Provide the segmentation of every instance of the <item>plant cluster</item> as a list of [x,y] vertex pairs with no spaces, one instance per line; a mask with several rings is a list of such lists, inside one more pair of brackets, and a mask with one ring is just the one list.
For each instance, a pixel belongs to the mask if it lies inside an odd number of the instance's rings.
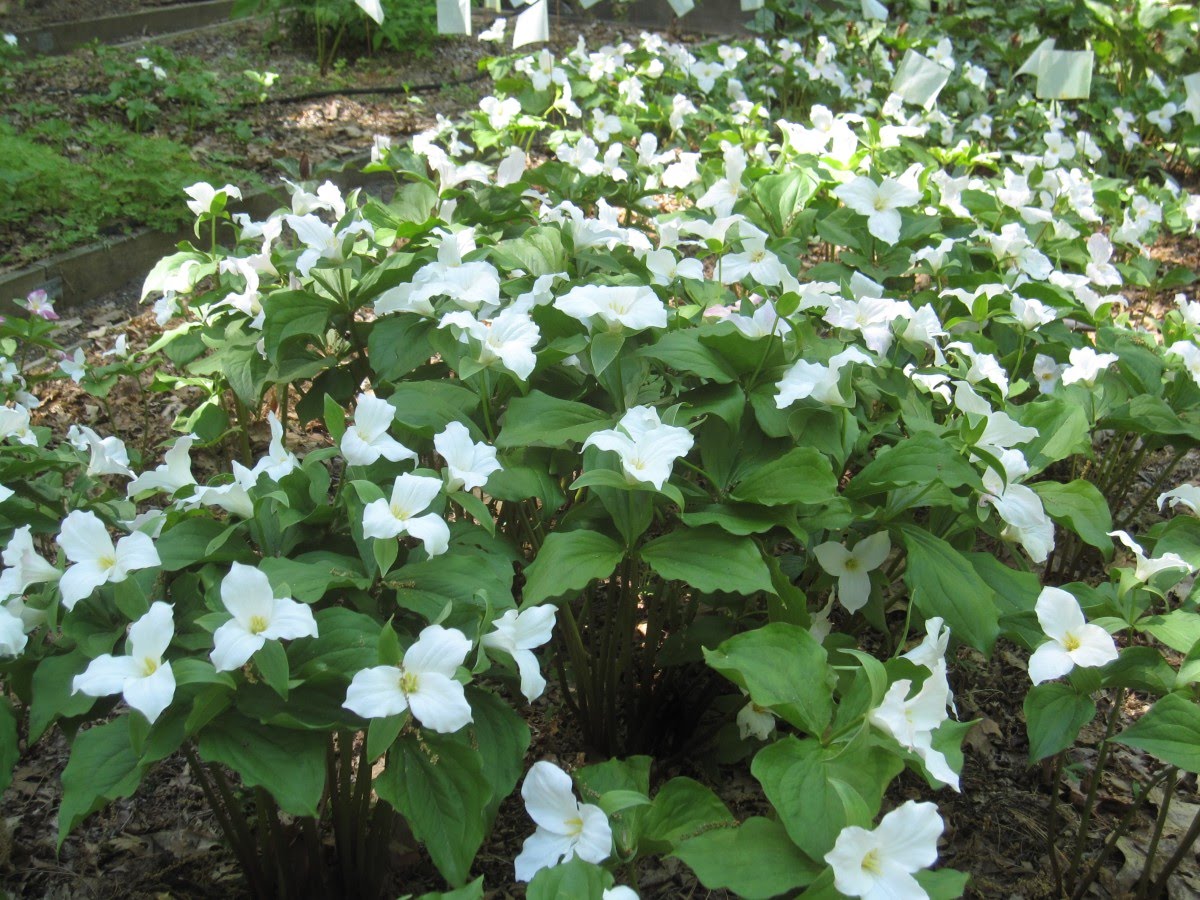
[[[887,803],[889,786],[907,769],[936,790],[959,790],[966,723],[953,712],[954,646],[989,654],[1002,638],[1029,651],[1029,754],[1066,776],[1065,756],[1105,695],[1110,708],[1098,768],[1120,741],[1159,761],[1138,797],[1200,769],[1194,661],[1200,613],[1171,589],[1200,563],[1200,528],[1185,514],[1130,535],[1151,502],[1196,511],[1200,488],[1170,483],[1175,464],[1200,441],[1200,305],[1185,295],[1147,331],[1127,308],[1126,288],[1171,294],[1195,275],[1161,269],[1146,250],[1161,234],[1197,231],[1200,199],[1171,181],[1119,174],[1120,142],[1080,110],[1036,102],[1003,77],[1004,58],[957,65],[955,43],[930,30],[869,27],[828,36],[686,47],[659,38],[493,61],[496,96],[403,147],[379,140],[374,168],[396,174],[391,201],[295,184],[290,206],[259,222],[228,210],[239,189],[198,183],[187,190],[198,237],[155,267],[144,288],[166,330],[147,350],[97,371],[65,359],[59,369],[93,391],[114,377],[149,378],[148,391],[190,391],[161,462],[80,425],[63,436],[36,425],[36,386],[17,349],[52,338],[38,315],[2,325],[9,401],[0,414],[0,521],[13,531],[4,551],[4,774],[15,758],[19,727],[34,741],[55,724],[74,737],[60,814],[60,836],[109,800],[131,794],[154,763],[183,751],[257,894],[298,895],[314,882],[350,897],[378,893],[394,836],[420,845],[459,898],[483,896],[471,862],[517,782],[535,828],[513,864],[530,897],[629,897],[644,859],[674,856],[705,886],[747,897],[955,897],[967,875],[934,866],[944,824],[934,802]],[[531,735],[520,714],[552,679],[598,763],[573,772],[525,757]],[[772,813],[739,820],[711,788],[683,775],[663,781],[653,764],[700,748],[750,771]],[[892,40],[926,48],[951,72],[946,104],[914,108],[889,91]],[[1049,854],[1065,895],[1082,896],[1119,835],[1089,854],[1088,826],[1100,777],[1093,776],[1074,848]],[[1196,111],[1177,115],[1153,142],[1180,166]],[[1138,890],[1156,896],[1200,829],[1200,821]],[[199,484],[190,457],[202,445],[229,453],[224,473]],[[297,457],[285,426],[293,420],[328,434],[327,445]],[[1089,562],[1114,560],[1115,537],[1123,560],[1100,585],[1080,580]],[[1168,447],[1171,460],[1147,489],[1131,476]],[[257,454],[247,435],[265,404],[272,441]],[[1122,731],[1122,699],[1132,690],[1150,709]],[[998,109],[988,130],[978,125],[983,102]],[[324,854],[320,831],[333,832],[336,860]],[[1167,90],[1180,109],[1200,98]]]

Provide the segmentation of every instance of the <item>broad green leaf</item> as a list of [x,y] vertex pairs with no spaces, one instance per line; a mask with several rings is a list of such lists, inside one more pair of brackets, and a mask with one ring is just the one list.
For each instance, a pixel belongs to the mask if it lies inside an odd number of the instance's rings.
[[902,758],[887,749],[864,741],[847,746],[824,747],[813,738],[801,740],[790,735],[758,751],[750,769],[776,810],[791,839],[812,858],[821,860],[832,847],[841,829],[849,825],[870,827],[879,810],[887,785],[905,767]]
[[422,380],[424,381],[399,383],[387,399],[396,409],[396,422],[430,436],[443,430],[451,421],[459,421],[469,416],[479,406],[479,399],[476,393],[460,385],[442,381]]
[[724,503],[710,505],[694,511],[682,513],[680,519],[686,525],[692,526],[715,525],[734,535],[743,536],[768,532],[777,527],[783,527],[799,540],[807,542],[807,533],[799,527],[794,510],[783,507],[765,507],[751,504]]
[[461,888],[445,892],[432,892],[421,895],[417,900],[484,900],[484,876],[480,876],[473,881]]
[[210,723],[200,734],[199,749],[201,759],[226,765],[236,771],[246,786],[259,786],[268,791],[283,811],[296,816],[316,816],[325,784],[326,735],[317,731],[302,731],[266,725],[236,713],[230,713]]
[[258,566],[268,577],[274,587],[288,586],[291,598],[310,604],[320,599],[331,589],[351,588],[364,589],[371,587],[371,580],[366,574],[359,559],[348,555],[326,550],[315,550],[292,557],[264,557]]
[[1180,653],[1188,653],[1200,640],[1200,615],[1189,610],[1177,609],[1163,615],[1155,615],[1138,620],[1136,627],[1140,631],[1148,633],[1167,646]]
[[68,654],[44,658],[38,665],[32,677],[32,699],[29,711],[29,745],[39,740],[49,726],[56,718],[80,715],[91,709],[97,699],[81,693],[72,693],[73,678],[87,668],[90,660],[77,650]]
[[736,821],[724,804],[710,788],[687,777],[677,776],[669,781],[659,790],[642,819],[640,830],[639,849],[644,852],[665,853],[688,838],[697,836],[719,824],[732,826]]
[[610,538],[596,532],[576,530],[565,532],[554,532],[547,536],[535,559],[525,570],[526,581],[522,598],[522,606],[526,607],[583,590],[592,580],[609,577],[624,556],[620,546]]
[[806,168],[796,167],[782,173],[762,177],[755,180],[751,195],[762,210],[775,236],[785,236],[790,231],[797,217],[821,186],[821,182]]
[[754,816],[736,827],[714,829],[681,842],[671,855],[689,866],[703,885],[710,890],[727,889],[747,900],[770,898],[809,884],[819,875],[824,866],[810,859],[794,845],[780,823]]
[[833,709],[829,667],[826,651],[806,629],[778,621],[735,636],[713,650],[704,650],[707,664],[747,691],[757,705],[770,709],[793,725],[811,734],[820,735],[829,723]]
[[753,470],[740,481],[731,493],[732,499],[769,506],[789,505],[796,503],[819,504],[827,501],[837,494],[837,482],[828,459],[820,452],[810,447],[798,447]]
[[927,893],[929,900],[956,900],[963,895],[970,877],[969,873],[959,871],[951,869],[939,869],[935,870],[923,870],[914,874],[915,879]]
[[845,492],[850,497],[865,497],[900,487],[925,485],[939,483],[951,489],[967,485],[977,489],[982,486],[979,475],[971,465],[943,439],[925,431],[911,436],[884,452],[879,452],[850,482]]
[[600,866],[574,856],[568,861],[559,865],[541,869],[535,875],[526,892],[526,900],[600,900],[604,891],[615,883],[612,874]]
[[263,301],[264,318],[263,329],[264,344],[267,356],[274,359],[283,341],[296,337],[323,338],[338,307],[337,303],[332,299],[303,291],[281,291],[268,295]]
[[428,333],[435,324],[417,315],[403,314],[382,317],[372,324],[368,340],[368,350],[371,366],[376,378],[388,381],[396,381],[430,360],[433,350],[427,339]]
[[70,757],[62,775],[63,794],[58,813],[58,847],[80,821],[113,799],[131,796],[136,790],[145,771],[132,747],[128,716],[123,716],[79,733],[72,745]]
[[460,886],[467,880],[471,864],[486,834],[485,812],[491,800],[491,790],[487,777],[483,774],[480,753],[453,737],[422,730],[419,737],[412,734],[399,740],[390,751],[386,768],[375,780],[375,788],[380,797],[400,812],[408,822],[414,834],[425,846],[442,876],[453,885]]
[[524,758],[531,741],[530,729],[513,707],[491,692],[468,685],[465,692],[474,718],[465,730],[472,745],[477,748],[482,760],[482,772],[490,783],[492,796],[485,811],[485,819],[489,826],[493,822],[501,804],[512,792],[524,771]]
[[749,538],[736,538],[713,526],[703,526],[696,528],[679,528],[644,545],[640,551],[641,558],[664,579],[681,581],[705,593],[720,591],[750,595],[760,591],[774,593],[769,571],[756,544]]
[[227,527],[225,523],[205,516],[189,518],[178,523],[164,532],[155,544],[164,572],[175,572],[201,561],[212,562],[253,561],[253,553],[245,541],[230,541],[234,530]]
[[1101,550],[1106,557],[1112,556],[1113,542],[1107,533],[1114,529],[1108,504],[1098,488],[1089,481],[1078,479],[1065,484],[1048,481],[1032,484],[1032,488],[1041,498],[1047,514],[1056,522],[1073,530],[1088,544]]
[[526,396],[512,399],[504,416],[502,429],[496,440],[496,446],[501,448],[535,446],[552,447],[564,447],[573,442],[582,442],[589,434],[609,424],[609,417],[602,411],[585,404],[555,398],[534,389]]
[[901,526],[909,557],[904,576],[916,608],[927,618],[941,615],[956,638],[985,653],[989,653],[999,633],[998,614],[993,590],[980,576],[967,558],[945,541],[919,527]]
[[716,352],[701,342],[694,328],[665,333],[653,344],[641,348],[636,355],[659,361],[678,372],[695,375],[718,384],[727,384],[736,380],[736,370]]
[[1192,773],[1200,773],[1200,709],[1195,700],[1174,692],[1161,698],[1137,722],[1114,738],[1117,742],[1145,750],[1158,759]]
[[1073,745],[1082,727],[1093,719],[1097,709],[1090,697],[1081,694],[1068,684],[1047,683],[1034,686],[1026,696],[1023,706],[1026,720],[1030,749],[1029,756],[1031,764],[1057,753]]
[[290,668],[298,677],[309,679],[327,673],[350,679],[358,670],[377,664],[376,645],[381,626],[369,616],[343,607],[331,607],[316,612],[314,617],[318,627],[318,638],[294,642],[289,649]]

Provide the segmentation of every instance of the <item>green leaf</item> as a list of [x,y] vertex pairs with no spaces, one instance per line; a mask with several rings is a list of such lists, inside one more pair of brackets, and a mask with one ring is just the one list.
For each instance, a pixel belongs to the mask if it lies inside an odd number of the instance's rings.
[[56,718],[81,715],[91,709],[97,699],[81,693],[72,693],[73,678],[87,668],[90,659],[77,650],[68,654],[44,658],[38,665],[32,677],[32,699],[29,712],[29,745],[37,742]]
[[650,801],[648,797],[640,792],[636,791],[618,789],[606,792],[598,799],[597,804],[609,817],[615,814],[634,807],[650,805]]
[[564,447],[573,442],[581,442],[593,432],[610,423],[606,413],[585,404],[557,399],[534,389],[526,397],[517,397],[511,401],[504,416],[502,429],[496,440],[496,446],[500,448],[533,446],[552,447]]
[[405,712],[397,715],[371,719],[368,727],[367,738],[367,755],[370,760],[374,761],[384,754],[394,743],[403,727],[410,719],[409,713]]
[[312,603],[324,597],[330,590],[352,588],[364,590],[370,587],[372,580],[366,575],[361,562],[358,558],[328,550],[315,550],[292,557],[264,557],[258,566],[268,577],[272,585],[279,587],[287,584],[292,598],[305,603]]
[[1090,697],[1081,694],[1068,684],[1046,683],[1033,687],[1026,696],[1023,706],[1025,714],[1030,747],[1029,759],[1031,764],[1057,753],[1073,745],[1082,727],[1094,718],[1097,709]]
[[799,214],[821,186],[821,182],[806,168],[794,168],[780,174],[764,176],[754,181],[752,196],[762,209],[774,234],[781,237],[787,235]]
[[942,616],[956,638],[985,653],[989,653],[999,633],[998,616],[994,592],[980,576],[967,558],[945,541],[916,526],[900,526],[909,555],[904,578],[909,587],[913,601],[925,618]]
[[561,230],[550,226],[536,226],[522,231],[520,238],[498,242],[490,254],[493,260],[507,268],[513,269],[520,268],[534,276],[564,272],[568,268],[567,255],[563,247]]
[[18,741],[18,722],[12,706],[7,697],[0,697],[0,793],[4,792],[11,783],[13,770],[20,756]]
[[914,878],[927,893],[929,900],[956,900],[963,895],[970,877],[969,873],[959,871],[951,869],[940,869],[936,870],[924,870],[914,873]]
[[325,785],[325,763],[326,735],[318,731],[302,731],[266,725],[237,713],[230,713],[210,723],[200,734],[199,750],[202,760],[225,764],[237,772],[247,787],[260,786],[269,792],[283,811],[292,815],[315,817]]
[[1088,544],[1101,550],[1106,557],[1112,556],[1113,542],[1107,533],[1114,529],[1109,508],[1104,496],[1094,484],[1081,478],[1065,484],[1048,481],[1032,484],[1032,488],[1041,498],[1047,514],[1056,522],[1071,529]]
[[255,664],[263,678],[264,682],[282,698],[286,701],[288,694],[289,668],[287,656],[280,640],[267,640],[262,647],[252,657]]
[[724,804],[709,787],[687,777],[677,776],[669,781],[659,790],[641,822],[638,848],[641,852],[664,853],[688,838],[696,836],[718,824],[733,826],[735,820]]
[[982,485],[978,473],[949,443],[934,434],[923,432],[911,436],[885,451],[881,450],[851,481],[844,492],[850,497],[859,498],[901,487],[939,483],[951,489],[966,485],[979,489]]
[[339,307],[335,300],[303,291],[281,291],[269,295],[263,300],[264,320],[263,327],[264,347],[269,359],[274,359],[282,343],[292,337],[323,338],[330,326],[332,317]]
[[891,780],[904,769],[903,759],[886,748],[861,741],[845,746],[823,747],[817,739],[800,740],[790,735],[758,751],[750,769],[776,810],[791,839],[812,858],[821,859],[832,848],[841,829],[849,825],[869,828],[879,810],[884,792]]
[[704,526],[697,528],[679,528],[644,545],[640,551],[641,557],[655,572],[668,581],[678,580],[704,592],[722,591],[747,595],[759,592],[774,593],[769,571],[755,542],[749,538],[736,538],[713,526]]
[[298,677],[306,679],[329,673],[349,680],[360,670],[377,664],[376,645],[380,631],[380,625],[371,617],[342,607],[333,607],[317,611],[314,616],[318,629],[318,638],[294,642],[289,656],[291,667]]
[[604,890],[612,886],[614,882],[612,874],[602,867],[573,856],[568,862],[559,865],[541,869],[536,873],[527,890],[526,900],[600,900]]
[[810,447],[798,447],[754,470],[738,484],[731,494],[732,499],[769,506],[787,505],[796,503],[819,504],[827,501],[837,494],[837,482],[828,459],[820,452]]
[[387,399],[396,409],[396,422],[430,436],[443,430],[451,421],[461,421],[469,416],[479,405],[479,399],[476,393],[458,384],[429,380],[397,384]]
[[707,664],[747,691],[758,706],[769,708],[793,725],[815,735],[821,735],[831,719],[833,708],[829,666],[826,651],[806,629],[786,623],[776,622],[730,638],[714,650],[703,650]]
[[439,872],[453,885],[462,885],[467,879],[471,864],[486,834],[485,812],[491,799],[491,788],[483,772],[479,753],[455,738],[422,730],[419,737],[412,735],[404,737],[393,746],[384,772],[375,779],[375,789],[382,798],[404,815],[416,837],[423,842]]
[[694,328],[666,333],[653,344],[639,349],[636,355],[656,360],[679,372],[695,375],[718,384],[727,384],[736,380],[736,372],[731,365],[713,350],[701,342]]
[[245,541],[228,541],[239,526],[229,529],[224,522],[203,516],[199,516],[183,520],[164,532],[155,544],[164,572],[175,572],[201,561],[212,562],[253,561],[252,551]]
[[593,580],[609,577],[624,556],[621,546],[606,536],[593,531],[576,530],[565,532],[554,532],[548,535],[534,560],[525,570],[526,581],[521,604],[523,608],[566,595],[579,593]]
[[1139,720],[1115,738],[1117,742],[1145,750],[1161,761],[1193,773],[1200,773],[1200,710],[1195,701],[1181,694],[1173,693],[1160,698]]
[[710,890],[727,889],[747,900],[770,898],[809,884],[819,875],[823,868],[803,854],[792,842],[780,823],[754,816],[735,828],[718,828],[682,841],[671,855],[689,866],[703,885]]
[[767,532],[776,527],[783,527],[799,540],[807,542],[807,533],[799,527],[794,510],[777,507],[765,507],[748,504],[711,504],[698,510],[683,513],[679,516],[683,523],[690,526],[715,525],[734,535],[743,536]]
[[524,771],[524,759],[531,740],[530,730],[521,717],[508,703],[489,691],[468,685],[466,695],[474,718],[465,730],[472,747],[478,747],[483,773],[490,783],[492,796],[485,811],[485,820],[489,826],[493,822],[501,804],[512,792]]
[[598,378],[618,356],[624,343],[624,337],[621,333],[605,332],[599,332],[592,337],[589,348],[589,355],[594,373]]
[[1164,615],[1155,615],[1138,620],[1136,627],[1140,631],[1148,633],[1171,649],[1181,653],[1188,653],[1200,640],[1200,615],[1192,611],[1181,609],[1176,609]]
[[326,428],[334,445],[339,444],[346,430],[346,424],[345,411],[341,405],[328,394],[323,396],[323,417]]
[[421,895],[417,900],[484,900],[484,879],[482,875],[462,888],[445,892],[431,892]]
[[386,316],[375,321],[371,327],[368,339],[368,358],[377,378],[388,381],[396,381],[430,360],[433,352],[427,336],[434,326],[433,322],[416,315],[405,314]]
[[141,764],[131,745],[129,716],[123,716],[106,723],[92,727],[80,733],[72,744],[70,757],[62,775],[63,794],[58,813],[58,848],[74,827],[88,815],[114,799],[131,796],[140,784],[146,767]]

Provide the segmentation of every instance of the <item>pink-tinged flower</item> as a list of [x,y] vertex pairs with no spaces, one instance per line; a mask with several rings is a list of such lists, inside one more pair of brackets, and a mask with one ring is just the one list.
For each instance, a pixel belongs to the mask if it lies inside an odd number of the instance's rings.
[[25,304],[28,311],[32,314],[47,320],[54,321],[60,318],[54,309],[46,291],[38,288],[27,295]]

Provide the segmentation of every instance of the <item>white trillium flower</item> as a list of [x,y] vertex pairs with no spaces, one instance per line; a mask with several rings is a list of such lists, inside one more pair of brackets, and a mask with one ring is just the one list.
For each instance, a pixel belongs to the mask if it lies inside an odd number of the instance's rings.
[[371,394],[359,394],[356,403],[353,423],[345,432],[340,443],[341,454],[350,465],[369,465],[377,461],[381,456],[392,462],[417,459],[417,454],[387,434],[388,429],[394,421],[396,409],[392,404]]
[[738,727],[740,740],[746,740],[751,737],[764,741],[768,739],[776,726],[776,718],[770,710],[759,706],[750,699],[736,714],[735,723]]
[[949,644],[950,630],[941,617],[932,617],[925,622],[926,635],[920,643],[902,655],[903,658],[933,671],[946,666],[945,657]]
[[667,324],[667,309],[652,289],[646,286],[617,286],[588,284],[575,287],[554,301],[554,306],[567,315],[584,323],[591,330],[622,331],[641,331],[647,328],[665,328]]
[[1052,394],[1060,382],[1062,374],[1066,371],[1067,365],[1058,363],[1050,356],[1043,354],[1036,354],[1032,368],[1032,373],[1040,394]]
[[232,464],[233,481],[218,485],[198,486],[190,497],[176,502],[176,506],[183,509],[189,509],[199,505],[221,508],[234,515],[244,518],[251,518],[254,514],[254,502],[249,492],[256,486],[257,477],[252,471],[235,460]]
[[164,455],[164,463],[155,468],[152,472],[145,472],[138,476],[126,486],[127,497],[138,499],[143,495],[153,492],[162,491],[172,495],[185,486],[197,484],[191,470],[190,449],[196,439],[194,435],[185,435],[176,439],[171,449]]
[[3,563],[7,567],[0,575],[0,601],[16,596],[23,595],[31,585],[57,581],[62,577],[62,572],[36,552],[32,541],[31,526],[26,525],[15,529],[2,555]]
[[1168,501],[1173,509],[1182,506],[1194,513],[1200,511],[1200,487],[1190,484],[1183,484],[1175,488],[1160,494],[1157,500],[1157,506],[1161,510]]
[[1065,675],[1075,667],[1100,667],[1118,658],[1118,653],[1111,635],[1100,626],[1087,623],[1077,600],[1073,595],[1063,589],[1047,586],[1042,589],[1035,607],[1036,614],[1043,631],[1051,639],[1037,648],[1029,659],[1028,671],[1034,686]]
[[[1017,483],[1017,479],[1028,473],[1028,466],[1021,452],[1011,449],[1001,449],[993,444],[987,448],[997,454],[1005,472],[1004,477],[990,466],[982,476],[984,493],[980,500],[980,505],[991,505],[1005,524],[1004,535],[1020,542],[1035,562],[1044,562],[1054,545],[1054,523],[1046,513],[1040,496],[1028,486]],[[989,419],[989,425],[993,417],[1002,414],[993,414]]]
[[612,850],[612,831],[606,815],[601,808],[593,804],[582,804],[575,798],[571,777],[558,766],[545,760],[534,763],[524,781],[521,792],[530,816],[537,825],[536,832],[525,840],[521,852],[514,860],[517,881],[529,882],[540,869],[553,867],[577,856],[586,862],[598,864],[608,858]]
[[1071,349],[1069,356],[1069,364],[1060,379],[1065,386],[1079,382],[1092,387],[1099,375],[1110,365],[1118,361],[1117,355],[1110,353],[1099,353],[1091,347]]
[[79,449],[87,448],[90,452],[87,474],[92,477],[110,474],[117,474],[132,478],[133,474],[129,467],[129,458],[127,449],[122,440],[114,436],[102,438],[88,426],[72,425],[68,431],[68,440]]
[[890,537],[886,531],[882,531],[856,542],[853,551],[837,541],[829,541],[815,547],[813,552],[824,571],[838,579],[838,597],[843,606],[852,614],[865,606],[869,598],[871,586],[869,572],[879,568],[887,558],[891,549]]
[[483,646],[508,653],[514,660],[520,676],[520,691],[530,703],[539,698],[545,690],[546,682],[540,671],[538,661],[532,650],[550,642],[557,609],[553,604],[544,604],[521,611],[509,610],[493,622],[493,631],[481,638]]
[[828,406],[851,406],[852,402],[841,394],[840,388],[841,370],[851,363],[859,363],[874,367],[875,361],[858,347],[851,346],[831,357],[828,364],[813,363],[802,359],[797,361],[785,374],[779,384],[775,402],[777,407],[782,409],[801,399],[810,399]]
[[1152,558],[1147,556],[1142,546],[1123,530],[1118,530],[1107,533],[1111,537],[1115,537],[1128,549],[1135,555],[1135,578],[1142,582],[1148,582],[1161,572],[1174,569],[1181,569],[1191,573],[1195,569],[1187,561],[1177,554],[1173,553],[1167,553]]
[[243,199],[240,189],[228,183],[219,189],[205,182],[199,182],[184,188],[184,192],[192,199],[186,204],[190,211],[198,217],[211,212],[218,194],[224,194],[227,199]]
[[151,538],[143,533],[137,532],[121,538],[114,544],[104,524],[93,512],[76,510],[70,513],[63,522],[57,542],[74,565],[68,568],[59,584],[64,606],[70,611],[79,600],[87,599],[100,585],[125,581],[131,571],[159,565],[161,560]]
[[632,407],[622,416],[617,428],[594,432],[583,443],[584,448],[591,446],[618,453],[624,471],[629,479],[652,484],[659,491],[670,476],[675,459],[687,455],[695,440],[686,428],[663,424],[656,409],[644,406]]
[[469,430],[461,422],[449,422],[444,431],[434,437],[434,447],[447,463],[446,487],[452,491],[461,489],[467,491],[483,487],[491,474],[502,469],[496,458],[496,449],[482,442],[472,442]]
[[522,381],[527,380],[536,366],[536,356],[533,351],[541,337],[539,329],[527,312],[509,306],[491,319],[478,320],[471,313],[463,311],[452,312],[442,317],[438,328],[453,327],[458,330],[460,340],[464,343],[471,339],[479,344],[479,351],[476,360],[480,365],[489,366],[498,363]]
[[234,562],[229,573],[221,580],[220,593],[222,603],[234,617],[216,629],[213,636],[214,648],[209,656],[217,672],[240,669],[267,641],[318,636],[317,626],[310,607],[293,599],[276,597],[267,576],[259,570],[250,566]]
[[271,437],[267,454],[258,460],[251,472],[255,477],[265,474],[273,481],[278,481],[292,472],[299,464],[295,454],[286,450],[283,442],[284,432],[283,425],[273,410],[267,414]]
[[361,670],[354,677],[348,689],[344,707],[366,719],[394,716],[409,710],[421,725],[439,733],[456,732],[472,721],[472,713],[462,684],[453,679],[458,667],[462,665],[472,645],[462,632],[432,624],[421,631],[416,642],[405,652],[400,666],[383,665]]
[[9,609],[7,605],[0,605],[0,659],[18,657],[23,653],[28,641],[26,630],[21,616]]
[[945,825],[933,803],[919,803],[910,800],[886,815],[874,831],[851,825],[842,829],[833,848],[823,859],[833,868],[835,888],[843,894],[867,900],[928,900],[928,894],[913,877],[914,873],[932,866],[938,858],[937,843]]
[[852,210],[867,217],[869,234],[892,246],[898,241],[902,222],[899,209],[912,207],[920,201],[920,192],[898,180],[886,177],[878,184],[866,176],[859,176],[837,188],[832,192]]
[[432,557],[447,551],[449,539],[449,528],[441,517],[433,513],[420,515],[441,491],[443,484],[441,479],[405,473],[395,479],[390,500],[376,499],[366,506],[363,515],[363,534],[368,538],[391,539],[407,534],[422,541],[428,555]]
[[87,372],[86,358],[82,349],[78,347],[71,356],[65,356],[59,363],[60,370],[70,377],[74,383],[78,384],[85,376]]
[[174,635],[173,608],[164,602],[158,601],[151,605],[151,609],[130,627],[127,645],[128,654],[120,657],[105,654],[91,661],[86,670],[74,678],[71,691],[97,697],[121,693],[129,706],[140,711],[152,724],[171,703],[176,685],[171,665],[162,658]]
[[19,403],[14,406],[0,406],[0,439],[13,439],[17,442],[29,446],[38,446],[38,440],[36,434],[32,431],[29,409]]
[[944,754],[932,747],[933,732],[948,719],[947,710],[951,697],[944,662],[934,666],[918,692],[912,698],[907,697],[913,681],[906,679],[898,681],[890,686],[879,707],[869,712],[868,721],[893,737],[899,744],[917,754],[931,776],[959,791],[959,776],[951,768]]

